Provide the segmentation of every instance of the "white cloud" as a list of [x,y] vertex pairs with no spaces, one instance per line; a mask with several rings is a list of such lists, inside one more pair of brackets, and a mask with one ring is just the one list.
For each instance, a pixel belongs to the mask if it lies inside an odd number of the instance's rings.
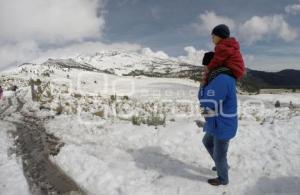
[[298,4],[294,4],[286,6],[285,8],[285,12],[289,14],[296,15],[300,13],[300,2],[299,0]]
[[49,58],[68,58],[77,56],[82,54],[91,55],[101,51],[108,50],[121,50],[132,51],[136,51],[140,50],[141,46],[137,44],[125,43],[127,42],[121,43],[106,44],[99,42],[85,42],[81,43],[78,43],[66,46],[61,48],[53,49],[48,50],[39,54],[39,57],[33,62],[37,62],[41,63]]
[[231,34],[235,34],[243,43],[251,44],[255,42],[263,39],[278,38],[282,39],[286,41],[290,41],[295,39],[299,36],[297,30],[290,26],[284,18],[284,16],[279,14],[277,15],[272,15],[260,17],[261,16],[255,16],[243,22],[240,22],[225,16],[221,16],[212,11],[207,11],[204,13],[199,15],[200,20],[198,24],[193,24],[193,27],[198,33],[208,35],[215,26],[222,23],[228,25],[231,31]]
[[28,41],[27,42],[23,42],[15,44],[9,44],[1,45],[0,50],[0,70],[4,68],[6,68],[13,63],[14,65],[19,64],[28,60],[31,60],[37,56],[37,52],[39,51],[38,44],[37,46],[36,42]]
[[169,57],[165,52],[161,51],[153,52],[155,51],[153,51],[149,48],[142,48],[141,51],[141,53],[147,56],[155,57],[164,59],[168,59]]
[[254,63],[256,59],[255,55],[251,54],[244,54],[243,57],[245,64],[245,65],[247,68],[249,64],[253,64]]
[[196,30],[198,32],[202,34],[206,34],[210,33],[215,26],[221,24],[225,24],[229,26],[229,28],[233,30],[234,29],[236,25],[234,20],[229,18],[229,17],[217,15],[215,12],[211,11],[207,11],[203,14],[200,14],[199,16],[200,22],[195,24],[193,24],[193,26]]
[[204,55],[204,53],[207,51],[201,50],[197,50],[192,46],[188,46],[183,49],[187,52],[187,55],[185,56],[179,56],[178,59],[180,61],[196,65],[201,65],[202,63],[202,59]]
[[300,68],[299,69],[300,58],[297,56],[292,56],[294,57],[288,56],[272,56],[271,58],[267,58],[263,55],[256,55],[254,59],[250,61],[246,62],[248,68],[255,69],[255,70],[274,71],[279,71],[285,69],[295,69],[299,70]]
[[96,0],[53,0],[49,1],[31,0],[0,0],[0,26],[1,24],[0,38],[1,42],[16,42],[26,40],[33,40],[45,43],[52,43],[82,40],[83,38],[96,37],[100,37],[105,23],[102,15],[97,13],[97,9],[101,10],[102,2],[104,1]]
[[289,25],[285,20],[282,15],[274,15],[272,16],[263,16],[265,17],[254,16],[250,19],[244,22],[239,28],[239,35],[242,40],[249,44],[250,44],[256,41],[266,39],[272,36],[275,36],[280,38],[286,41],[290,41],[295,39],[298,35],[296,30],[289,26]]
[[16,44],[8,44],[0,46],[0,58],[1,62],[0,66],[0,70],[6,68],[11,64],[17,65],[26,62],[41,63],[50,58],[65,58],[74,57],[80,54],[93,54],[100,51],[107,50],[126,50],[137,51],[141,49],[141,46],[137,44],[125,43],[127,42],[121,43],[106,44],[99,42],[88,42],[76,43],[68,45],[63,47],[46,50],[41,50],[38,46],[33,40],[28,42],[24,42]]
[[163,59],[168,59],[177,61],[191,64],[196,65],[201,65],[202,63],[202,59],[206,51],[202,50],[198,50],[194,48],[196,47],[190,46],[188,46],[184,48],[184,50],[186,53],[186,55],[184,56],[171,57],[163,51],[159,51],[155,52],[151,50],[153,49],[148,48],[144,48],[140,49],[140,53],[146,55],[146,56],[155,57]]
[[81,42],[85,39],[91,38],[96,39],[101,39],[105,25],[104,15],[103,17],[105,0],[53,0],[49,1],[33,0],[0,0],[0,24],[1,28],[0,35],[0,66],[4,67],[10,64],[28,61],[38,56],[42,53],[41,48],[45,45],[64,45],[76,42]]

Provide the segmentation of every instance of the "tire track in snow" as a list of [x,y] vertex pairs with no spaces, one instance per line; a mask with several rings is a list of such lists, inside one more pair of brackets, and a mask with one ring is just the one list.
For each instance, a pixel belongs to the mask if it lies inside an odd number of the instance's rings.
[[[47,133],[43,125],[43,119],[20,112],[23,108],[25,102],[18,97],[16,97],[17,106],[14,112],[22,113],[22,121],[8,121],[16,125],[15,139],[15,143],[17,147],[17,154],[21,156],[24,174],[30,187],[30,191],[34,194],[40,195],[41,194],[49,194],[53,195],[60,194],[85,194],[83,190],[55,164],[49,159],[49,155],[56,155],[64,144],[58,140],[59,139],[52,135]],[[12,113],[5,113],[9,108],[13,106],[11,98],[9,98],[8,105],[0,114],[2,118]]]
[[7,111],[12,105],[12,101],[10,96],[8,99],[8,105],[0,112],[0,116],[1,115]]

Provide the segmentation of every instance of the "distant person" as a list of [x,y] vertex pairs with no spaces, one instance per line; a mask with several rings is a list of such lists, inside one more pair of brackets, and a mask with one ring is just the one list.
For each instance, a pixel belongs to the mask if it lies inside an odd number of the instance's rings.
[[226,68],[230,69],[235,78],[239,79],[244,75],[245,71],[244,62],[242,56],[240,52],[240,47],[238,42],[235,38],[231,37],[230,36],[230,31],[228,26],[224,24],[220,24],[213,28],[212,32],[211,33],[212,37],[212,41],[215,45],[215,50],[213,58],[207,66],[207,70],[203,78],[202,84],[204,85],[208,82],[209,74],[211,74],[213,69],[214,70],[221,67],[226,69]]
[[15,85],[12,86],[12,91],[13,91],[15,96],[16,96],[18,87]]
[[[230,140],[236,135],[238,123],[237,114],[236,78],[231,70],[227,68],[222,69],[221,67],[212,69],[208,75],[207,82],[205,85],[201,84],[198,96],[205,120],[203,128],[205,134],[202,141],[209,154],[213,160],[215,165],[212,169],[217,172],[217,178],[208,179],[208,183],[214,186],[225,185],[229,183],[228,171],[229,167],[227,161],[227,153]],[[213,52],[209,52],[204,55],[202,64],[205,65],[204,71],[206,75],[208,71],[207,65],[211,64],[211,61],[215,58]]]
[[2,100],[3,96],[3,89],[1,85],[0,87],[0,100]]
[[15,84],[12,88],[13,91],[16,92],[18,88]]
[[289,109],[294,109],[295,107],[292,102],[291,100],[289,104]]

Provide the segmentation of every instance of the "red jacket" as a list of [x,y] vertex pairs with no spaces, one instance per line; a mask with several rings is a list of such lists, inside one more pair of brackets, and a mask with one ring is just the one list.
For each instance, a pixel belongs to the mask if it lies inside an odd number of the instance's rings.
[[224,66],[230,69],[236,78],[239,79],[244,75],[245,69],[244,62],[242,56],[240,52],[240,47],[238,41],[237,42],[235,38],[226,38],[228,39],[223,39],[216,45],[215,49],[215,53],[213,58],[209,64],[208,65],[209,72],[210,71],[220,66]]

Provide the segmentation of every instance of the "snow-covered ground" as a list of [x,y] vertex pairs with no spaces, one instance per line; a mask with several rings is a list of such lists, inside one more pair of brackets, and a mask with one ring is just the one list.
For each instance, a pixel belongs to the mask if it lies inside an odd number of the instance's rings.
[[[15,127],[12,123],[0,119],[0,195],[18,195],[23,194],[25,195],[30,194],[29,190],[28,185],[24,176],[22,168],[22,161],[20,156],[16,156],[15,152],[14,139],[11,133],[15,132]],[[12,92],[4,93],[6,100],[0,100],[0,107],[2,112],[6,107],[8,111],[13,107],[7,107],[7,98],[12,97]]]
[[18,195],[23,194],[25,195],[30,194],[26,180],[23,174],[22,165],[21,159],[14,154],[12,150],[13,142],[12,137],[8,137],[9,133],[8,132],[14,129],[14,126],[6,122],[0,121],[0,125],[1,129],[0,134],[0,195]]
[[[287,107],[290,100],[296,105],[300,105],[300,95],[296,93],[286,94],[239,95],[239,127],[237,136],[231,141],[228,155],[230,167],[230,182],[228,186],[214,187],[207,184],[206,179],[217,176],[211,169],[213,163],[201,142],[204,133],[196,125],[194,120],[204,118],[199,114],[197,98],[199,83],[185,79],[130,77],[85,71],[74,69],[69,70],[53,69],[54,73],[47,77],[40,77],[47,68],[35,67],[30,65],[30,69],[22,70],[22,66],[12,72],[2,73],[7,80],[5,86],[16,84],[22,87],[16,94],[26,100],[22,112],[31,112],[38,116],[56,115],[53,119],[47,121],[45,125],[46,130],[62,140],[65,144],[57,156],[52,156],[51,160],[55,163],[80,185],[88,194],[97,195],[110,195],[121,194],[125,195],[156,194],[160,195],[179,194],[185,195],[212,194],[291,194],[295,195],[300,193],[300,108],[291,109]],[[0,194],[26,194],[28,187],[22,172],[22,162],[15,154],[7,152],[13,145],[13,140],[9,133],[15,127],[8,121],[0,120],[0,155]],[[129,110],[146,118],[154,112],[152,103],[163,102],[167,104],[158,104],[159,115],[163,113],[165,122],[156,126],[150,126],[146,124],[134,125]],[[41,87],[46,89],[36,103],[32,103],[27,82],[29,78],[43,78]],[[13,92],[5,92],[6,100],[1,102],[1,111],[5,108],[9,102],[6,97],[15,97]],[[16,107],[5,110],[6,117],[13,118]],[[278,100],[286,104],[279,108],[275,108],[274,103]],[[101,113],[107,108],[108,115]],[[17,104],[15,98],[12,98],[13,104]],[[99,56],[90,60],[100,59]]]
[[[187,117],[179,117],[174,121],[168,121],[165,127],[161,126],[157,128],[145,125],[136,126],[124,121],[107,121],[98,125],[90,124],[83,124],[77,118],[63,115],[48,123],[47,127],[49,131],[62,139],[67,144],[58,155],[52,159],[57,163],[91,194],[218,194],[222,193],[231,194],[297,194],[300,190],[298,186],[300,173],[300,145],[298,141],[300,136],[299,111],[291,111],[287,108],[281,108],[275,109],[272,104],[266,104],[263,110],[257,102],[262,103],[272,101],[272,99],[257,95],[240,98],[240,123],[238,136],[231,143],[229,154],[229,161],[231,165],[229,186],[216,188],[208,185],[205,179],[216,176],[210,169],[213,165],[212,161],[202,145],[201,140],[203,136],[202,130],[196,127],[194,120],[198,118],[197,113],[193,116],[186,112]],[[193,81],[189,84],[185,81],[180,82],[168,79],[162,81],[158,79],[140,78],[137,89],[145,89],[150,88],[154,91],[160,90],[164,87],[176,94],[184,83],[191,93],[183,93],[196,95],[198,87]],[[285,100],[297,101],[298,94],[290,94],[285,96]],[[178,99],[195,100],[195,96],[186,95],[184,99],[175,95]],[[166,99],[170,97],[162,93],[159,98]],[[130,88],[124,85],[123,90],[128,92]],[[281,95],[273,95],[276,100]]]
[[253,97],[261,100],[270,101],[275,103],[277,100],[281,102],[288,103],[291,101],[296,104],[300,104],[300,93],[284,93],[280,94],[259,94]]
[[241,120],[237,137],[232,140],[229,151],[230,175],[230,185],[225,187],[213,187],[206,184],[206,179],[216,176],[210,169],[213,165],[212,161],[202,145],[201,140],[203,136],[202,130],[197,128],[192,118],[167,122],[166,127],[155,128],[147,125],[137,126],[124,122],[117,123],[110,123],[100,126],[92,126],[80,124],[74,117],[61,116],[47,124],[48,130],[61,138],[67,144],[58,155],[52,159],[58,164],[91,194],[204,194],[299,194],[300,170],[300,146],[299,142],[300,132],[300,116],[273,121],[273,125],[269,122],[262,124],[255,120]]

